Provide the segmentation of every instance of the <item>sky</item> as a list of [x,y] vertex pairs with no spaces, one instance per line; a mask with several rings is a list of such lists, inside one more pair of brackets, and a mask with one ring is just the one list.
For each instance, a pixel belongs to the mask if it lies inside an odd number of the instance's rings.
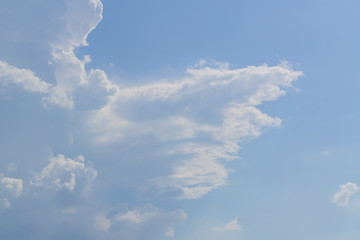
[[23,239],[150,240],[176,239],[181,240],[261,240],[266,239],[289,240],[357,240],[360,233],[358,222],[360,215],[360,163],[358,156],[360,111],[356,104],[360,101],[359,63],[359,1],[307,0],[300,1],[186,0],[181,1],[165,0],[51,0],[0,0],[0,224],[0,239],[15,240]]

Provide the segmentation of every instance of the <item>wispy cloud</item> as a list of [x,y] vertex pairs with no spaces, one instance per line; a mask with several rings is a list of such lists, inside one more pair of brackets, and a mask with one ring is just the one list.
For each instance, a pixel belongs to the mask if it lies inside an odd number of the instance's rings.
[[[174,224],[185,220],[187,217],[186,213],[182,210],[166,211],[151,204],[143,205],[131,210],[125,205],[120,204],[119,207],[106,212],[101,213],[95,217],[95,227],[101,231],[111,231],[116,236],[120,238],[131,239],[137,239],[146,236],[148,237],[154,233],[151,232],[165,232],[166,237],[174,237]],[[125,232],[124,229],[128,229]]]
[[242,229],[240,225],[238,223],[238,219],[237,217],[235,218],[228,223],[222,227],[217,227],[212,230],[216,231],[240,231],[238,232],[242,231]]

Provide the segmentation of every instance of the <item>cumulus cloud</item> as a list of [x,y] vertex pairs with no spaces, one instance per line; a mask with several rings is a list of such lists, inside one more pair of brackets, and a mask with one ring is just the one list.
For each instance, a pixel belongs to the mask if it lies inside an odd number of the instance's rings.
[[2,176],[0,173],[0,206],[3,208],[10,208],[12,204],[13,200],[18,199],[23,192],[23,180],[19,178],[8,177]]
[[[150,183],[161,192],[176,192],[178,199],[194,199],[199,198],[226,183],[230,171],[226,167],[226,162],[236,158],[242,142],[260,136],[266,127],[281,127],[281,120],[277,117],[270,116],[260,110],[258,106],[268,101],[273,101],[285,94],[285,89],[303,73],[293,70],[286,62],[275,66],[250,66],[242,68],[233,68],[227,63],[210,63],[203,61],[193,67],[187,69],[184,77],[174,80],[165,80],[139,85],[123,87],[109,80],[105,72],[99,69],[86,70],[85,65],[91,61],[91,57],[87,55],[79,57],[75,54],[77,48],[88,45],[87,38],[101,20],[103,8],[101,0],[63,0],[57,2],[63,7],[54,16],[47,29],[53,29],[51,22],[56,22],[53,32],[39,42],[43,51],[47,52],[54,80],[52,84],[42,81],[32,70],[13,66],[2,60],[0,62],[0,81],[4,84],[15,84],[27,91],[43,93],[43,106],[48,107],[57,106],[61,108],[74,109],[76,93],[89,91],[103,101],[103,106],[92,108],[88,113],[86,123],[88,128],[98,145],[116,142],[123,143],[145,139],[157,146],[149,151],[153,151],[165,158],[169,158],[169,170],[160,176],[151,176]],[[36,223],[41,227],[51,219],[58,219],[59,223],[70,222],[80,219],[93,226],[102,233],[109,233],[106,237],[97,239],[147,239],[151,235],[174,237],[174,225],[187,217],[183,210],[167,211],[149,204],[141,207],[115,209],[95,215],[93,206],[79,210],[72,205],[72,199],[65,194],[77,192],[83,193],[88,191],[97,175],[95,168],[81,156],[73,159],[60,155],[50,157],[50,162],[34,176],[31,183],[37,195],[31,201],[41,201],[44,205],[35,209],[33,213],[41,212],[43,218]],[[3,176],[1,183],[4,188],[16,197],[23,192],[23,180]],[[70,204],[60,203],[62,210],[52,211],[53,206],[43,194],[48,194],[52,190],[58,193],[51,201],[62,194]],[[236,218],[216,231],[241,231]],[[6,209],[10,207],[10,197],[1,195],[0,201]],[[33,207],[25,204],[22,209],[24,213]],[[86,101],[84,95],[76,101]],[[41,193],[36,192],[39,188],[46,190]],[[17,219],[12,218],[13,223],[17,223]],[[49,239],[44,234],[41,239]],[[48,1],[39,1],[42,5]]]
[[238,218],[236,217],[224,226],[222,227],[217,227],[212,230],[217,231],[240,231],[238,232],[242,231],[242,229],[240,225],[238,223]]
[[2,177],[1,180],[1,184],[13,194],[17,196],[19,196],[21,193],[23,189],[23,181],[22,179],[7,177]]
[[[56,85],[51,85],[42,81],[29,70],[16,68],[2,62],[2,69],[14,69],[10,72],[18,72],[29,75],[28,81],[19,81],[26,89],[47,94],[42,100],[45,107],[55,106],[72,109],[74,105],[74,92],[80,88],[95,92],[90,96],[103,96],[106,101],[102,107],[89,111],[87,123],[97,142],[104,144],[115,141],[149,137],[154,141],[167,144],[172,150],[166,154],[180,160],[174,163],[172,171],[168,176],[158,177],[151,180],[158,188],[173,189],[180,191],[178,199],[191,199],[198,198],[225,183],[229,171],[223,163],[236,157],[241,141],[258,137],[265,127],[277,127],[281,125],[280,118],[268,116],[256,107],[267,101],[272,101],[285,94],[285,89],[303,73],[294,70],[285,62],[275,66],[250,66],[242,68],[232,68],[229,63],[200,61],[196,66],[187,69],[185,76],[174,81],[166,80],[130,87],[120,87],[109,80],[105,72],[99,69],[85,70],[85,64],[91,61],[91,57],[86,55],[80,60],[74,52],[76,48],[87,45],[87,38],[101,20],[103,8],[101,0],[83,0],[77,1],[63,0],[66,11],[61,14],[61,24],[57,25],[57,33],[48,42]],[[65,188],[71,191],[75,188],[76,174],[71,171],[65,182],[60,178],[50,181],[57,189]],[[36,185],[41,185],[48,176],[39,174],[32,182]],[[1,70],[12,78],[16,74]]]
[[63,155],[58,155],[58,156],[50,158],[50,162],[47,166],[43,168],[41,172],[35,176],[31,183],[36,186],[40,187],[44,187],[56,190],[65,189],[73,191],[80,183],[81,191],[85,191],[89,190],[93,181],[97,177],[97,172],[90,163],[86,163],[84,157],[81,155],[74,159],[67,158]]
[[15,84],[19,86],[25,90],[31,92],[48,93],[52,85],[43,81],[42,81],[29,69],[21,69],[10,65],[6,62],[2,60],[0,60],[0,82],[6,85],[11,84]]
[[349,182],[343,185],[340,185],[340,189],[335,193],[333,197],[332,202],[338,205],[338,206],[345,207],[349,206],[351,203],[351,197],[359,191],[359,189],[360,189],[358,185],[354,183]]
[[256,107],[267,101],[272,101],[285,94],[285,89],[303,73],[291,69],[286,62],[271,67],[266,65],[232,69],[228,63],[221,63],[209,64],[204,61],[194,67],[187,69],[185,77],[172,81],[163,80],[158,82],[137,86],[122,88],[109,84],[114,90],[108,97],[107,103],[103,107],[91,111],[88,117],[88,125],[90,130],[94,135],[97,143],[104,144],[115,141],[120,141],[145,137],[149,137],[155,141],[166,144],[172,151],[168,151],[169,156],[176,155],[183,159],[174,164],[173,171],[169,176],[155,179],[152,181],[162,188],[171,188],[180,190],[179,199],[194,199],[202,196],[226,182],[228,172],[223,163],[236,157],[241,142],[260,136],[265,127],[279,127],[282,123],[278,117],[271,117],[260,110]]
[[[272,67],[265,65],[257,67],[252,66],[240,69],[232,69],[226,64],[219,63],[214,66],[201,66],[201,68],[189,68],[187,72],[188,76],[172,82],[165,80],[140,86],[125,88],[121,88],[108,98],[107,104],[101,108],[92,112],[89,123],[97,137],[98,141],[107,142],[119,139],[134,132],[140,125],[143,130],[142,134],[147,134],[156,131],[162,133],[162,126],[166,122],[168,127],[179,129],[178,134],[168,134],[167,138],[189,138],[200,132],[207,132],[221,138],[232,130],[236,130],[237,138],[259,135],[260,125],[280,125],[279,119],[267,117],[254,107],[266,101],[274,100],[285,93],[282,87],[289,87],[292,82],[303,73],[291,70],[285,63]],[[152,116],[139,115],[140,109],[144,105],[154,111]],[[102,125],[109,125],[114,127],[106,129]],[[219,120],[217,126],[211,120]],[[260,124],[251,124],[254,119]],[[241,117],[244,121],[235,121]],[[155,111],[155,105],[159,110]]]
[[[49,58],[46,62],[42,61],[42,66],[37,68],[44,70],[47,69],[43,72],[52,72],[53,76],[49,76],[55,83],[51,84],[41,80],[36,76],[32,70],[15,67],[0,59],[0,82],[7,85],[11,83],[18,85],[27,91],[41,93],[45,95],[42,100],[44,107],[50,108],[54,106],[71,109],[74,108],[74,92],[79,88],[85,87],[88,83],[89,74],[85,70],[85,64],[91,61],[90,55],[86,55],[79,59],[74,52],[77,48],[88,45],[86,40],[91,31],[93,31],[102,18],[103,5],[100,0],[81,0],[77,1],[63,0],[57,2],[50,7],[43,1],[32,1],[29,5],[32,9],[25,13],[19,12],[23,8],[12,9],[8,9],[9,12],[15,12],[25,18],[29,17],[29,22],[21,23],[25,27],[14,30],[19,38],[29,39],[25,47],[29,48],[37,54],[36,59]],[[15,40],[20,45],[19,39],[12,39],[13,32],[3,35],[6,36],[5,43],[11,46]],[[36,65],[33,58],[26,60],[24,56],[22,64],[24,66]],[[44,6],[50,8],[51,14],[41,10]],[[17,21],[16,19],[5,19],[5,23]],[[5,58],[12,58],[11,51]],[[44,21],[36,22],[37,16]],[[34,30],[42,28],[41,33]],[[27,34],[31,28],[32,35]],[[46,66],[48,62],[52,68]],[[14,6],[22,4],[15,4]]]
[[101,21],[102,17],[103,6],[100,0],[86,0],[74,1],[66,0],[65,3],[68,10],[64,15],[62,19],[65,24],[65,28],[60,32],[56,41],[50,44],[51,46],[52,63],[55,69],[56,86],[52,90],[49,96],[43,99],[45,106],[51,106],[55,105],[64,108],[72,109],[74,107],[73,92],[79,87],[87,83],[87,74],[85,70],[85,64],[91,60],[89,55],[84,56],[84,60],[80,60],[74,53],[75,48],[88,45],[87,44],[86,40],[90,32],[94,30],[97,24]]

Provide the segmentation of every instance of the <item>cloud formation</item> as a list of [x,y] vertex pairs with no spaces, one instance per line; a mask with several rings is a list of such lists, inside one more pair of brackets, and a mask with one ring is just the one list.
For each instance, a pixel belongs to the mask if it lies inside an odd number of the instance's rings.
[[[112,142],[146,137],[158,142],[166,144],[169,158],[175,155],[184,159],[174,164],[173,171],[169,176],[157,178],[152,181],[158,186],[164,189],[168,188],[180,191],[179,199],[194,199],[202,196],[226,182],[228,172],[223,163],[236,157],[241,142],[260,136],[263,129],[267,127],[278,127],[282,124],[280,118],[268,116],[256,107],[267,101],[272,101],[285,94],[284,88],[289,87],[302,73],[297,71],[293,71],[286,62],[272,67],[265,65],[256,67],[252,66],[233,70],[228,63],[216,63],[212,65],[202,61],[200,64],[187,70],[185,77],[174,81],[163,80],[158,82],[137,86],[124,88],[112,86],[113,94],[108,96],[108,101],[103,107],[91,111],[88,117],[89,130],[93,133],[98,144],[106,144]],[[106,79],[106,75],[102,75],[102,79]]]
[[[116,143],[118,148],[126,148],[126,143],[141,143],[134,151],[129,150],[126,156],[112,156],[111,163],[131,161],[134,155],[145,150],[163,159],[160,174],[152,169],[147,169],[146,183],[131,183],[136,187],[146,185],[156,195],[171,195],[178,199],[198,199],[226,183],[230,171],[226,166],[226,162],[236,159],[242,142],[257,138],[266,128],[282,126],[280,118],[268,115],[260,110],[259,106],[266,102],[275,100],[286,93],[285,91],[302,73],[294,70],[285,62],[275,66],[262,65],[234,68],[228,63],[202,61],[198,64],[187,69],[183,77],[173,80],[163,80],[125,87],[109,79],[105,71],[98,69],[87,70],[84,66],[91,61],[91,57],[87,55],[79,57],[75,54],[77,48],[88,45],[87,38],[101,20],[103,8],[101,0],[62,0],[57,2],[60,6],[58,12],[49,14],[49,21],[44,21],[46,35],[36,40],[38,44],[36,50],[46,60],[46,71],[41,72],[25,67],[15,67],[32,65],[25,61],[18,65],[16,61],[0,60],[0,82],[4,85],[15,84],[27,91],[41,94],[44,108],[60,107],[79,117],[76,121],[76,125],[86,125],[88,133],[80,132],[93,140],[92,145],[99,148]],[[85,239],[148,239],[148,235],[175,238],[175,225],[188,217],[182,209],[174,210],[161,209],[150,204],[130,208],[122,206],[111,209],[103,199],[97,200],[85,197],[79,201],[74,197],[90,191],[99,172],[81,155],[73,159],[60,154],[50,157],[48,164],[33,175],[30,185],[26,186],[21,178],[1,177],[1,186],[9,193],[0,196],[0,204],[8,210],[13,202],[11,197],[18,198],[25,204],[19,204],[17,209],[9,210],[9,224],[32,224],[38,228],[49,229],[50,233],[41,235],[38,239],[64,239],[69,229]],[[104,105],[90,106],[88,110],[76,109],[77,100],[86,102],[87,98],[101,98]],[[242,231],[236,218],[223,227],[213,229],[217,231]],[[155,164],[157,160],[144,154],[140,156],[142,164],[147,161]],[[37,216],[36,221],[28,220],[24,214],[29,212]],[[117,173],[109,178],[117,184],[119,177]],[[7,239],[6,231],[1,231],[0,237]],[[37,77],[52,75],[50,79]],[[5,221],[0,219],[4,230]],[[39,6],[47,1],[39,1]],[[100,188],[110,188],[104,184]],[[78,144],[73,140],[72,145]]]
[[242,230],[241,226],[238,223],[238,218],[236,217],[224,226],[222,227],[217,227],[212,230],[217,231],[236,231],[241,232]]
[[40,80],[30,69],[20,69],[16,67],[9,65],[7,62],[0,60],[0,82],[5,85],[12,84],[10,83],[15,84],[19,86],[25,90],[31,92],[48,93],[50,89],[51,85],[51,84],[45,82]]
[[19,178],[8,177],[2,176],[0,174],[0,209],[3,208],[10,208],[12,204],[11,203],[13,200],[19,198],[23,191],[23,180]]
[[353,195],[357,193],[360,189],[360,188],[357,184],[349,182],[343,185],[340,185],[340,189],[335,193],[333,197],[332,202],[339,206],[344,207],[351,205],[351,199]]
[[72,109],[74,106],[73,93],[77,88],[87,84],[87,75],[85,71],[85,65],[90,59],[87,55],[82,62],[74,53],[75,48],[88,45],[87,44],[86,40],[90,32],[94,30],[97,24],[101,21],[102,17],[103,6],[100,0],[86,0],[74,1],[66,0],[65,3],[68,10],[62,18],[66,28],[60,32],[56,41],[50,44],[51,48],[52,63],[55,68],[56,85],[52,90],[49,96],[43,99],[46,106],[59,106],[59,107]]
[[81,192],[85,192],[89,190],[93,181],[97,175],[97,171],[93,167],[91,163],[85,163],[85,158],[81,155],[74,159],[67,158],[63,155],[58,155],[58,156],[50,158],[50,162],[47,166],[43,168],[41,172],[35,176],[31,183],[38,187],[43,187],[56,190],[66,189],[72,192],[76,186],[81,185]]
[[[51,57],[48,61],[53,71],[55,83],[54,84],[43,81],[31,70],[16,67],[7,63],[5,59],[0,59],[0,82],[4,84],[14,83],[20,86],[25,90],[31,92],[37,92],[43,94],[43,105],[46,107],[52,107],[56,106],[62,108],[72,109],[75,105],[73,98],[74,92],[79,88],[85,87],[88,82],[88,78],[85,68],[85,64],[91,61],[90,56],[85,56],[80,60],[75,54],[75,49],[88,44],[86,40],[90,32],[94,30],[97,24],[101,21],[102,17],[103,6],[100,0],[84,0],[74,1],[64,0],[58,2],[58,9],[53,9],[55,13],[54,18],[41,12],[36,14],[44,15],[44,20],[42,24],[44,36],[40,35],[38,39],[34,40],[35,43],[41,42],[41,44],[33,44],[32,46],[40,54],[44,55],[40,57]],[[40,1],[29,4],[40,8],[44,3]],[[19,37],[30,37],[23,33],[27,31],[26,25],[21,33]],[[49,66],[42,66],[43,70]],[[67,11],[62,12],[63,8]],[[55,18],[60,15],[59,19]],[[32,65],[29,61],[27,64]],[[27,13],[30,15],[35,13]]]
[[174,237],[174,224],[178,223],[186,219],[187,217],[186,213],[182,210],[168,211],[164,211],[164,210],[149,204],[138,207],[132,210],[128,209],[126,205],[120,203],[119,207],[109,211],[101,213],[95,217],[94,227],[100,231],[113,233],[112,234],[114,238],[131,239],[147,239],[157,235],[161,236],[161,233],[169,237]]
[[13,194],[17,196],[19,196],[21,193],[23,189],[23,181],[24,180],[15,178],[7,177],[2,177],[1,180],[1,185],[2,183],[5,187],[7,189]]

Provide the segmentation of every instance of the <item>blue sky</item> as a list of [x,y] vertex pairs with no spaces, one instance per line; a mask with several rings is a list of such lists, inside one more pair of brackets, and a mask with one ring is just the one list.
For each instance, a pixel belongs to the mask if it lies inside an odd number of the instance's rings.
[[358,64],[359,20],[358,1],[271,1],[199,0],[195,1],[93,0],[22,0],[0,1],[0,111],[0,239],[78,239],[103,240],[126,239],[132,240],[153,239],[260,240],[264,239],[357,240],[360,232],[357,225],[360,214],[360,164],[358,160],[359,78]]

